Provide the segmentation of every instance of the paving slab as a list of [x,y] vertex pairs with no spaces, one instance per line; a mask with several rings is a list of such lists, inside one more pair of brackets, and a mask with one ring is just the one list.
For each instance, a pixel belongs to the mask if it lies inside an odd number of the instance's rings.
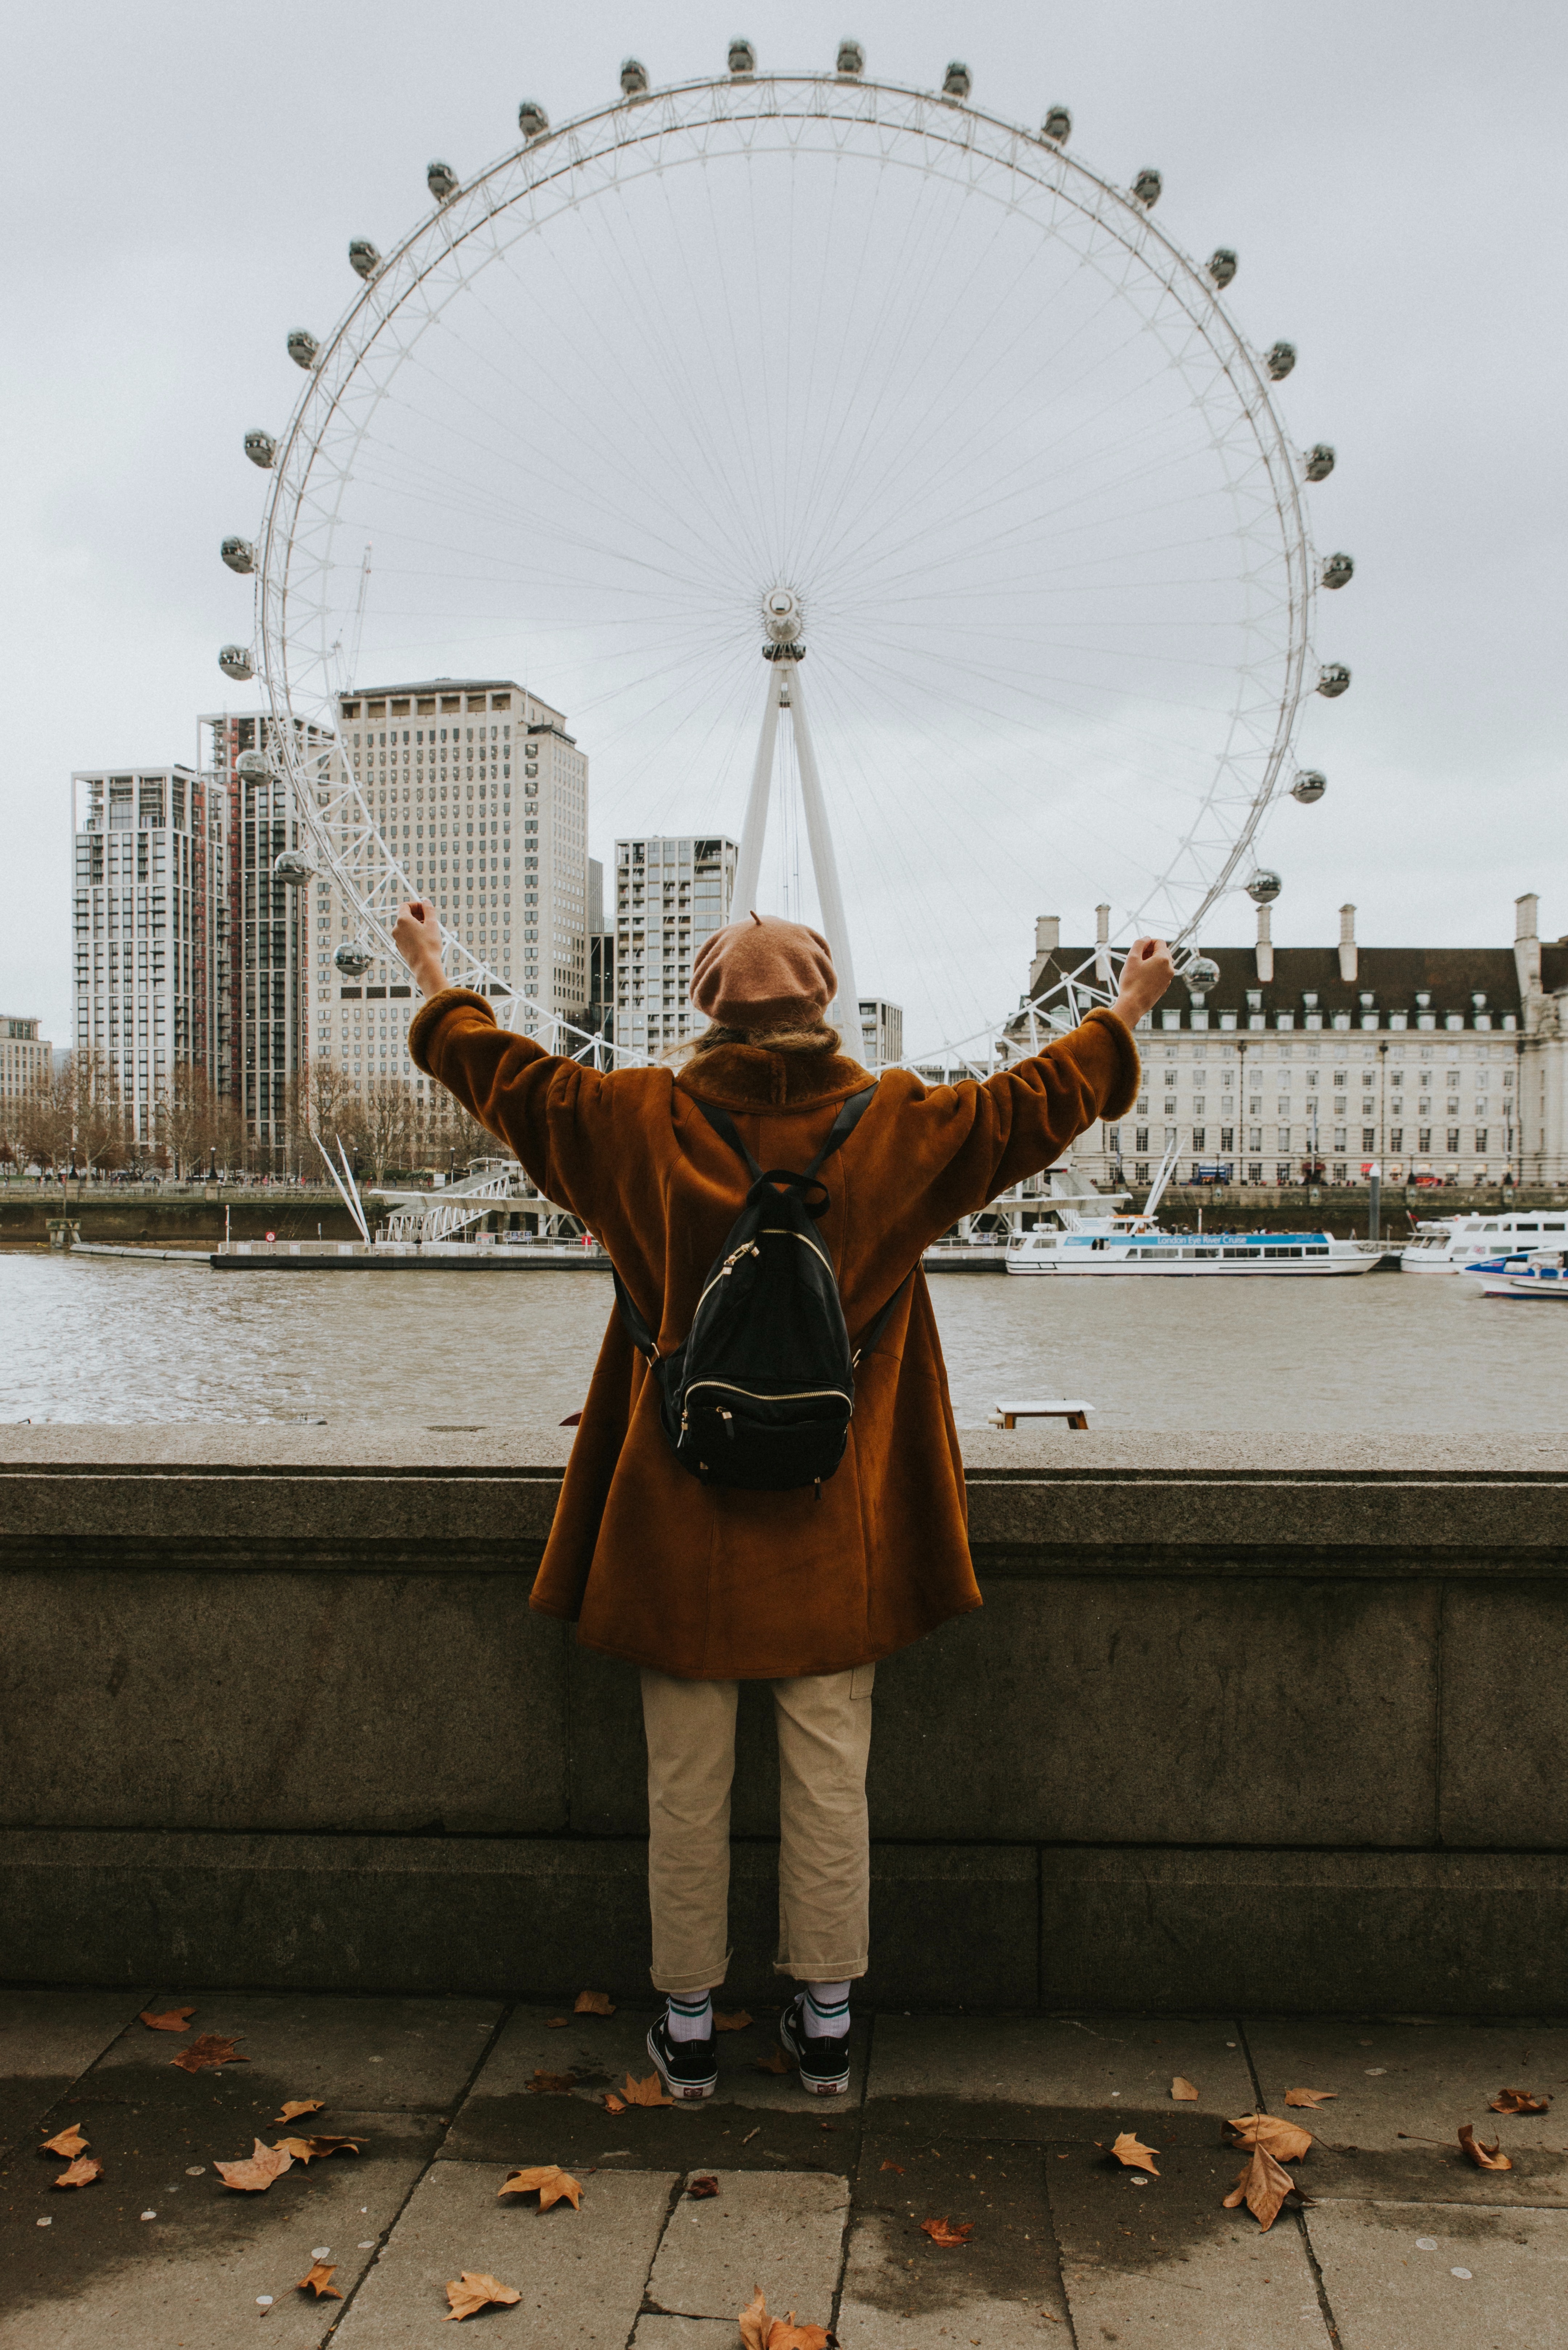
[[[1124,2017],[920,2018],[881,2015],[877,2017],[867,2094],[873,2106],[914,2099],[935,2127],[1010,2137],[1099,2137],[1107,2116],[1122,2111],[1182,2137],[1210,2137],[1216,2118],[1250,2110],[1254,2094],[1241,2030],[1225,2021]],[[1199,2090],[1196,2102],[1173,2102],[1170,2085],[1179,2074]],[[942,2106],[954,2108],[951,2123],[943,2123]]]
[[134,2020],[149,1998],[144,1988],[114,1991],[5,1989],[0,1991],[0,2154],[26,2140],[43,2114]]
[[693,2319],[658,2314],[646,2314],[639,2318],[632,2339],[633,2350],[733,2350],[738,2335],[733,2321]]
[[[1054,2332],[1064,2343],[1067,2323],[1040,2146],[946,2138],[939,2147],[901,2129],[867,2134],[856,2184],[855,2210],[840,2305],[839,2334],[856,2350],[957,2350],[978,2341],[988,2350],[1033,2350]],[[975,2232],[961,2249],[939,2248],[920,2230],[920,2220],[937,2216],[972,2225]]]
[[[718,2172],[719,2194],[696,2201],[683,2192],[674,2205],[649,2280],[648,2299],[654,2307],[670,2314],[733,2321],[761,2284],[772,2315],[797,2310],[801,2323],[828,2325],[842,2264],[844,2234],[849,2213],[849,2180],[844,2176],[799,2173]],[[700,2173],[691,2172],[682,2182],[687,2189]]]
[[[1248,2022],[1244,2030],[1269,2110],[1283,2113],[1286,2090],[1300,2085],[1337,2092],[1330,2104],[1294,2116],[1320,2140],[1309,2157],[1314,2194],[1499,2203],[1568,2203],[1568,2028],[1506,2021],[1495,2023],[1445,2019],[1404,2020],[1269,2019]],[[1477,2170],[1459,2150],[1456,2131],[1467,2120],[1486,2141],[1498,2140],[1515,2165],[1507,2174]],[[1524,2088],[1552,2101],[1542,2116],[1501,2116],[1489,2111],[1490,2099],[1505,2087]]]
[[518,2304],[494,2307],[472,2323],[494,2324],[496,2340],[534,2350],[624,2350],[642,2304],[645,2282],[677,2183],[675,2174],[596,2175],[585,2179],[580,2210],[561,2202],[541,2214],[535,2200],[498,2199],[504,2167],[441,2161],[433,2165],[415,2191],[332,2341],[348,2350],[409,2350],[409,2345],[452,2344],[445,2284],[464,2271],[487,2272],[523,2293]]
[[[1062,2262],[1063,2284],[1078,2345],[1118,2342],[1127,2350],[1332,2350],[1299,2219],[1283,2213],[1266,2235],[1246,2210],[1226,2211],[1221,2203],[1240,2165],[1235,2153],[1186,2149],[1160,2155],[1159,2174],[1142,2188],[1101,2152],[1076,2147],[1046,2149],[1044,2168]],[[1414,2350],[1414,2337],[1398,2349]]]
[[260,2295],[272,2295],[266,2343],[298,2350],[318,2344],[344,2306],[296,2290],[319,2247],[337,2269],[333,2282],[347,2293],[363,2273],[416,2180],[435,2152],[441,2133],[431,2118],[388,2113],[333,2115],[334,2131],[361,2137],[363,2151],[295,2166],[261,2194],[241,2194],[223,2188],[213,2161],[250,2154],[254,2132],[235,2130],[174,2143],[160,2116],[125,2107],[79,2105],[69,2110],[104,2167],[103,2178],[83,2189],[57,2190],[51,2184],[66,2166],[26,2148],[0,2172],[0,2350],[213,2350],[254,2344]]
[[1568,2350],[1568,2212],[1520,2210],[1497,2210],[1348,2200],[1317,2205],[1306,2213],[1306,2226],[1345,2350],[1501,2350],[1515,2344],[1526,2350]]
[[[640,2080],[654,2070],[645,2040],[660,2006],[622,2006],[609,2018],[571,2013],[565,2027],[550,2022],[562,2010],[533,2005],[514,2009],[474,2084],[475,2095],[498,2096],[525,2093],[535,2074],[576,2074],[575,2095],[599,2104],[606,2090],[621,2091],[627,2073]],[[743,2030],[715,2033],[720,2080],[711,2103],[742,2105],[761,2111],[798,2110],[803,2101],[794,2075],[758,2072],[758,2064],[778,2047],[774,2013],[754,2012],[754,2021]],[[836,2107],[857,2105],[863,2092],[869,2028],[862,2022],[852,2030],[850,2085],[843,2099],[831,2101]],[[827,2101],[813,2098],[809,2102],[820,2110]]]
[[[454,1998],[406,1998],[317,1993],[265,1993],[159,1991],[150,2004],[155,2012],[194,2002],[189,2031],[182,2036],[135,2026],[106,2052],[93,2072],[94,2095],[139,2095],[148,2075],[160,2086],[193,2080],[172,2065],[181,2050],[203,2033],[233,2037],[244,2062],[225,2069],[223,2079],[246,2081],[259,2100],[316,2097],[362,2111],[383,2107],[450,2113],[485,2052],[504,2009],[496,2001]],[[219,2076],[205,2073],[192,2077],[204,2083]]]

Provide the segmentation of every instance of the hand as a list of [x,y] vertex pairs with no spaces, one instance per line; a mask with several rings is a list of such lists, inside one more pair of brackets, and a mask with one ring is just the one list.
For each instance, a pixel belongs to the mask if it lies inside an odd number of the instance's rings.
[[1123,964],[1117,998],[1112,1009],[1129,1029],[1135,1028],[1137,1023],[1165,993],[1175,977],[1175,966],[1169,949],[1163,941],[1147,936],[1136,941]]
[[429,997],[441,991],[448,984],[441,963],[441,934],[431,902],[413,899],[403,906],[393,929],[393,941],[424,996]]

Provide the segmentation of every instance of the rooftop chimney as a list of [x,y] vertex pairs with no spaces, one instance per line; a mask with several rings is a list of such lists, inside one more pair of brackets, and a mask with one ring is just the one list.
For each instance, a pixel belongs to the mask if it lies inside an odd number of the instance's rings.
[[1338,952],[1341,979],[1347,982],[1354,982],[1358,976],[1358,960],[1355,931],[1355,906],[1348,902],[1340,909],[1341,931]]
[[1514,951],[1518,983],[1522,999],[1542,992],[1541,944],[1538,933],[1538,897],[1536,893],[1526,893],[1516,899],[1516,935]]
[[1038,992],[1047,960],[1057,952],[1060,945],[1060,916],[1042,916],[1036,919],[1034,953],[1031,967],[1029,986],[1031,997]]
[[1257,941],[1255,953],[1257,977],[1262,982],[1272,982],[1273,977],[1273,951],[1272,943],[1271,910],[1270,905],[1264,904],[1257,908]]
[[1109,934],[1110,908],[1107,902],[1096,906],[1096,978],[1102,984],[1109,983],[1112,969],[1108,945]]

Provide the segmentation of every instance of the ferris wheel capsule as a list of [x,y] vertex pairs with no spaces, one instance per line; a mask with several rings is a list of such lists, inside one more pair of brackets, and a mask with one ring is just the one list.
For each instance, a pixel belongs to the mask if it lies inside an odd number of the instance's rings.
[[519,128],[525,139],[531,141],[545,134],[549,127],[548,116],[545,108],[535,99],[526,99],[519,104],[518,116]]
[[619,75],[619,84],[623,94],[628,100],[646,95],[649,89],[649,76],[645,66],[638,58],[629,57],[622,61]]
[[1280,897],[1283,884],[1279,874],[1272,869],[1257,868],[1251,876],[1245,886],[1248,896],[1259,906],[1270,905]]
[[244,452],[253,463],[265,470],[272,467],[275,458],[277,445],[274,437],[263,430],[254,430],[244,434]]
[[382,264],[379,250],[371,241],[365,239],[355,239],[350,241],[348,251],[349,265],[362,279],[369,283],[379,273]]
[[728,68],[732,76],[738,78],[749,77],[754,73],[756,65],[756,52],[753,45],[748,38],[737,37],[730,42],[727,54]]
[[1326,698],[1337,698],[1346,691],[1351,681],[1351,671],[1343,664],[1332,663],[1322,666],[1315,691]]
[[308,370],[316,364],[319,351],[318,340],[307,330],[296,328],[288,335],[286,342],[288,356],[303,369]]
[[1306,454],[1303,469],[1307,482],[1316,483],[1327,478],[1334,470],[1335,463],[1335,452],[1332,444],[1319,443],[1314,445]]
[[267,759],[262,752],[253,749],[241,753],[235,763],[235,773],[244,779],[252,782],[265,782],[270,779],[271,771]]
[[222,559],[228,567],[238,574],[248,574],[254,572],[255,562],[255,548],[253,543],[242,537],[231,536],[223,540],[220,550]]
[[1282,340],[1275,343],[1265,355],[1265,365],[1269,375],[1273,381],[1282,380],[1291,373],[1296,363],[1297,354],[1295,347],[1288,341]]
[[1194,956],[1179,974],[1183,982],[1189,990],[1198,993],[1205,993],[1220,983],[1221,974],[1220,966],[1212,958],[1200,954]]
[[1217,287],[1222,289],[1229,286],[1235,278],[1239,265],[1238,255],[1231,248],[1217,248],[1210,256],[1207,265],[1209,275]]
[[438,203],[445,203],[459,191],[459,179],[448,163],[438,159],[431,161],[427,168],[427,185]]
[[1162,174],[1157,170],[1151,168],[1139,171],[1132,184],[1132,192],[1136,200],[1150,210],[1158,201],[1162,190]]
[[1354,575],[1355,567],[1353,558],[1345,553],[1335,553],[1324,559],[1321,575],[1321,585],[1327,589],[1337,589],[1347,584]]
[[1312,805],[1322,798],[1326,789],[1326,776],[1319,770],[1301,770],[1295,775],[1291,786],[1292,796],[1302,805]]
[[292,888],[297,888],[308,883],[315,876],[317,868],[302,853],[293,850],[285,850],[275,858],[272,868],[275,879]]
[[365,950],[357,944],[344,943],[336,950],[333,959],[336,968],[347,977],[359,978],[369,967],[373,957]]
[[225,676],[236,681],[249,681],[254,673],[252,657],[248,649],[239,644],[227,644],[221,649],[218,658],[219,666]]
[[1064,145],[1070,138],[1073,123],[1072,112],[1066,106],[1057,104],[1048,109],[1042,123],[1042,137],[1054,144]]
[[865,71],[865,51],[862,44],[854,40],[844,40],[838,45],[836,71],[840,78],[857,78]]
[[943,80],[942,95],[961,101],[967,100],[971,93],[971,80],[970,70],[962,61],[953,60],[947,67]]

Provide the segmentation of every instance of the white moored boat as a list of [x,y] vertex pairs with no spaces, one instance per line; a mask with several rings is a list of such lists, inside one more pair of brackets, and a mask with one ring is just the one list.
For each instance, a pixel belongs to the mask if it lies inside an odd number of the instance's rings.
[[1568,1253],[1555,1249],[1552,1253],[1527,1258],[1511,1257],[1505,1262],[1487,1262],[1476,1269],[1482,1292],[1489,1296],[1532,1297],[1568,1302]]
[[1236,1275],[1300,1277],[1364,1274],[1373,1269],[1383,1254],[1379,1249],[1318,1231],[1175,1233],[1161,1232],[1153,1215],[1175,1164],[1175,1151],[1168,1153],[1141,1215],[1092,1212],[1096,1205],[1110,1211],[1113,1201],[1080,1190],[1066,1194],[1055,1186],[1049,1213],[1054,1220],[1012,1235],[1007,1248],[1005,1272],[1016,1275],[1083,1275],[1106,1277]]
[[1568,1212],[1516,1211],[1460,1216],[1417,1224],[1417,1236],[1399,1252],[1402,1272],[1448,1274],[1467,1272],[1478,1262],[1521,1252],[1568,1246]]

